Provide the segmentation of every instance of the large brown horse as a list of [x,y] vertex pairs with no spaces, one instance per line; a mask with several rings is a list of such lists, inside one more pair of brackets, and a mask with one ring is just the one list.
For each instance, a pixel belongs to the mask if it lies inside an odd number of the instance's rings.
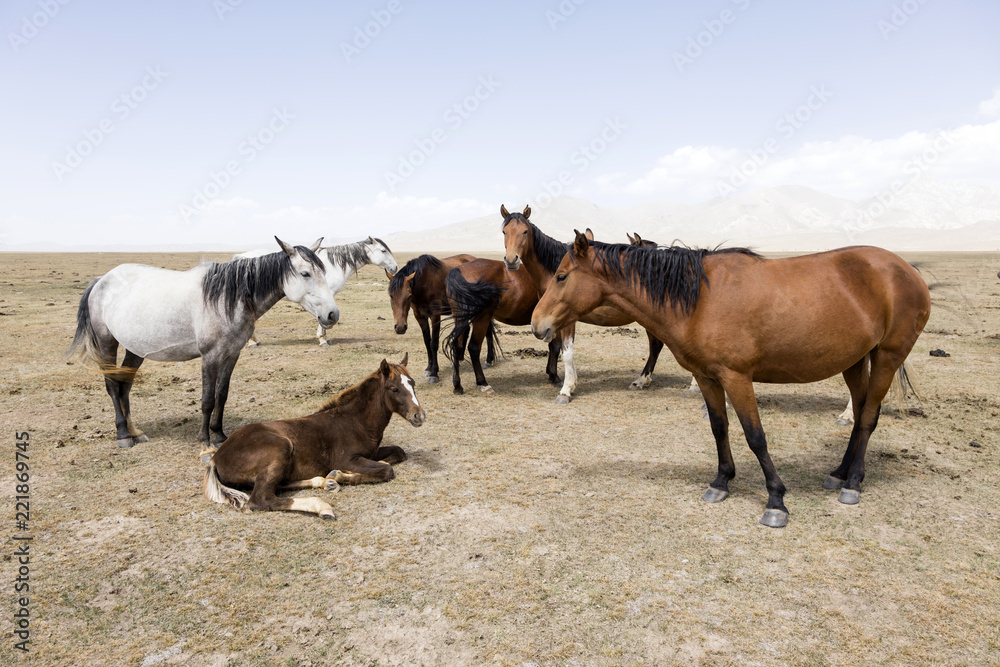
[[[479,358],[483,340],[498,346],[493,328],[493,320],[512,325],[530,325],[532,312],[538,300],[538,288],[528,273],[508,271],[501,260],[478,259],[455,268],[448,273],[446,282],[449,301],[455,324],[444,345],[445,354],[453,363],[454,394],[463,394],[459,366],[467,347],[479,390],[489,394],[495,393],[485,378]],[[557,339],[549,342],[549,354],[546,372],[551,382],[558,383],[557,366],[560,345]]]
[[[531,209],[527,205],[522,213],[510,213],[502,205],[500,211],[503,218],[502,230],[505,244],[505,265],[511,271],[517,271],[523,265],[538,286],[540,296],[545,292],[569,246],[548,236],[529,220]],[[575,369],[573,353],[575,329],[570,329],[561,334],[565,372],[564,384],[557,398],[557,403],[568,403],[575,388],[577,375]],[[580,321],[600,326],[619,327],[630,324],[635,320],[615,308],[601,307],[582,317]],[[640,376],[630,384],[629,389],[643,389],[651,385],[651,377],[663,345],[661,341],[647,331],[649,350],[648,358]],[[644,241],[637,235],[629,237],[632,244],[655,247],[655,243]]]
[[[428,378],[428,383],[437,383],[439,370],[438,355],[441,317],[451,314],[444,281],[450,269],[476,259],[473,255],[461,254],[441,259],[428,254],[424,254],[408,262],[392,276],[388,288],[394,320],[394,329],[397,334],[404,334],[408,327],[407,320],[411,307],[421,330],[428,358],[428,364],[423,375]],[[491,344],[488,353],[487,363],[492,363],[494,354]]]
[[578,232],[571,251],[562,261],[552,284],[540,301],[531,319],[534,335],[549,341],[557,330],[601,306],[613,306],[630,315],[665,343],[682,367],[694,373],[706,402],[718,453],[718,474],[702,498],[710,503],[725,500],[735,469],[728,439],[727,394],[740,421],[748,443],[764,471],[769,498],[761,523],[777,528],[787,524],[788,512],[783,501],[785,487],[770,460],[752,382],[785,383],[816,382],[841,372],[852,396],[855,422],[844,458],[823,484],[827,488],[841,488],[839,501],[852,505],[859,502],[867,443],[877,424],[882,400],[930,316],[930,291],[914,268],[892,253],[875,247],[853,247],[798,257],[769,260],[743,248],[709,251],[677,247],[651,249],[622,245],[593,244]]
[[[339,483],[356,484],[390,481],[394,476],[392,465],[406,460],[405,452],[398,446],[381,446],[382,436],[393,414],[398,414],[417,427],[425,422],[425,413],[415,397],[414,382],[405,368],[409,356],[405,354],[399,366],[382,360],[379,368],[359,384],[344,391],[331,399],[315,414],[300,418],[249,424],[235,431],[211,458],[205,473],[204,490],[207,499],[255,511],[299,511],[316,513],[323,518],[335,518],[331,506],[317,497],[297,498],[277,497],[277,489],[323,488],[337,491]],[[252,492],[248,494],[231,487],[252,487]]]

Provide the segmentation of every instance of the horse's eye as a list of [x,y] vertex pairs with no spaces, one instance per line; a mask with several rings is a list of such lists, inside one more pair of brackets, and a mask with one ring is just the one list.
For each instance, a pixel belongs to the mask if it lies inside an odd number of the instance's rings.
[[311,277],[311,274],[307,271],[303,271],[299,273],[302,277],[307,278]]
[[556,277],[556,281],[559,282],[563,282],[567,279],[567,274],[563,273],[562,274],[558,274]]
[[394,393],[398,393],[398,388],[396,387],[391,387],[391,391]]

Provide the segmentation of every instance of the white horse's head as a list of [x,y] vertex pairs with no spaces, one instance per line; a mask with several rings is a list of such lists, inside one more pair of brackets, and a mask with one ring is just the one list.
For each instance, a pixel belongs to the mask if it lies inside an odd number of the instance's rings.
[[314,315],[325,329],[335,325],[339,319],[339,309],[335,302],[334,295],[325,278],[326,271],[316,252],[319,248],[323,238],[319,239],[307,249],[299,247],[293,247],[275,237],[280,247],[289,257],[293,270],[285,276],[282,286],[286,299],[299,304],[310,313]]
[[398,269],[397,262],[388,248],[381,240],[369,236],[363,243],[365,251],[371,264],[383,268],[390,277],[395,274]]

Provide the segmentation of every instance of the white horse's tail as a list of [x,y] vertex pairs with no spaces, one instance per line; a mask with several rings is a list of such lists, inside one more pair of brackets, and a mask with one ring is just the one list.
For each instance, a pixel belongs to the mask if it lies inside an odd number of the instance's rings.
[[214,462],[210,461],[207,466],[205,473],[203,488],[205,497],[209,500],[218,503],[224,504],[228,503],[238,510],[242,510],[246,505],[249,499],[248,494],[226,486],[222,484],[218,476]]
[[78,325],[71,345],[65,355],[65,359],[75,359],[96,365],[103,374],[113,380],[124,382],[133,382],[138,369],[119,366],[113,363],[109,364],[104,361],[101,355],[89,308],[89,299],[92,291],[102,277],[98,277],[91,281],[81,298],[77,316]]

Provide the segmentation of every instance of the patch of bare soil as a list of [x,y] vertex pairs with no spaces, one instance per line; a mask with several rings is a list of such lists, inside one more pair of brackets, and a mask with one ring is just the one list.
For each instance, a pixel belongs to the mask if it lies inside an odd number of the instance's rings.
[[[699,394],[686,391],[690,378],[664,353],[648,390],[627,391],[645,362],[647,341],[638,325],[609,330],[580,325],[574,352],[580,379],[574,401],[559,406],[544,373],[545,347],[524,328],[504,327],[500,337],[510,352],[485,373],[497,395],[453,395],[448,362],[442,357],[441,384],[429,385],[421,376],[426,360],[418,327],[394,335],[383,272],[366,268],[338,298],[343,320],[329,332],[332,347],[318,347],[314,321],[297,307],[282,302],[258,322],[260,348],[244,351],[233,377],[226,417],[228,431],[249,422],[307,414],[375,369],[383,357],[398,361],[406,351],[429,421],[420,429],[394,418],[384,440],[409,452],[390,483],[296,494],[321,496],[335,507],[337,522],[299,514],[237,512],[203,498],[197,434],[201,384],[199,363],[144,364],[132,396],[134,420],[151,440],[128,450],[115,447],[112,409],[100,376],[61,358],[74,334],[77,301],[91,278],[126,260],[184,269],[200,260],[199,255],[7,254],[0,261],[1,422],[7,439],[3,486],[8,538],[14,534],[14,432],[31,435],[32,661],[48,665],[554,665],[993,664],[1000,662],[999,490],[996,481],[1000,452],[1000,342],[1000,255],[915,254],[934,288],[934,312],[909,361],[922,400],[906,402],[924,417],[886,411],[871,442],[861,504],[847,507],[821,484],[843,455],[850,429],[833,424],[848,396],[840,377],[810,385],[758,386],[762,419],[791,513],[788,527],[777,531],[757,524],[767,498],[760,469],[737,427],[731,434],[738,473],[729,500],[713,506],[699,500],[716,469],[715,447]],[[11,549],[4,551],[8,611],[13,609]],[[0,662],[14,661],[9,629]]]

